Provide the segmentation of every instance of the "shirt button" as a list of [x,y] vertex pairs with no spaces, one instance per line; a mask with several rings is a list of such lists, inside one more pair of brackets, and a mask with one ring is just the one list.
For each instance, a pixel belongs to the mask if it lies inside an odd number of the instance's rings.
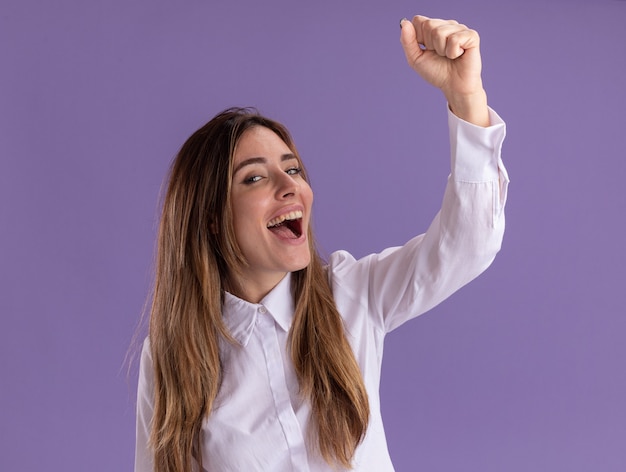
[[258,313],[264,314],[268,311],[267,310],[264,306],[261,306],[258,311],[260,312]]

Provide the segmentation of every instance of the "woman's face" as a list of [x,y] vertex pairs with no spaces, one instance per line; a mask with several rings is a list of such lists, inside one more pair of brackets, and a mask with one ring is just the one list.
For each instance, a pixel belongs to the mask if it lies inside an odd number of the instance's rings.
[[235,293],[243,298],[256,303],[268,293],[287,273],[305,268],[309,263],[311,257],[307,235],[313,198],[312,190],[301,174],[301,164],[283,140],[270,129],[260,126],[256,126],[245,131],[237,143],[233,158],[233,177],[231,195],[232,210],[235,236],[248,266],[242,269],[241,279],[234,281],[233,288],[244,293]]

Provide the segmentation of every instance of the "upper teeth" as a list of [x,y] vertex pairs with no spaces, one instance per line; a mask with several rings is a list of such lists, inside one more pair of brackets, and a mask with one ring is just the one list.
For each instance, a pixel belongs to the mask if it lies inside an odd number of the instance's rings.
[[293,220],[301,218],[303,214],[302,211],[291,211],[291,212],[281,215],[275,218],[268,222],[267,227],[270,227],[275,226],[285,221],[286,220]]

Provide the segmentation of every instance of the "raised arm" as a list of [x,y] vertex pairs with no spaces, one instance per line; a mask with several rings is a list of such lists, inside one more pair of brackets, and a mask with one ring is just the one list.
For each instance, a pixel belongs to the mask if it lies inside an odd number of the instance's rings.
[[343,250],[336,253],[329,259],[333,289],[338,305],[350,307],[344,310],[347,329],[358,329],[363,311],[367,310],[383,332],[388,332],[408,320],[430,309],[477,276],[489,266],[501,246],[505,223],[504,216],[508,179],[501,157],[501,148],[505,135],[505,125],[499,116],[487,106],[487,97],[482,85],[478,34],[453,20],[433,20],[417,15],[412,21],[401,21],[401,42],[410,65],[424,80],[441,89],[449,103],[448,123],[450,132],[451,170],[440,211],[435,217],[425,234],[418,235],[401,247],[390,248],[357,260]]

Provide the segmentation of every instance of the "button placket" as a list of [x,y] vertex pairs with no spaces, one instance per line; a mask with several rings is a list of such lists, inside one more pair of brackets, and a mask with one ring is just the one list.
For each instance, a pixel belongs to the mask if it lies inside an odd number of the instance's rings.
[[277,418],[282,430],[286,444],[290,451],[290,457],[294,471],[309,472],[305,439],[292,406],[287,385],[281,352],[284,348],[279,341],[277,334],[277,323],[266,307],[260,306],[256,309],[260,315],[266,315],[257,317],[259,329],[257,333],[260,338],[266,365],[269,385],[272,395]]

